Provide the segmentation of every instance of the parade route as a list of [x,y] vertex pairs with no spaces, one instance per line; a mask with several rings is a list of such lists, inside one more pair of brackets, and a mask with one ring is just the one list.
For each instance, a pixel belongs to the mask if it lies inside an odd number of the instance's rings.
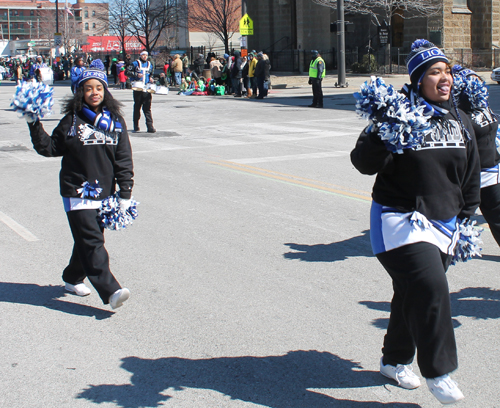
[[[348,77],[350,88],[334,88],[335,77],[328,76],[324,88],[324,109],[307,108],[313,97],[306,80],[279,78],[272,83],[287,83],[286,88],[274,89],[266,100],[208,96],[153,95],[152,113],[157,133],[149,134],[141,117],[142,132],[130,133],[135,165],[134,197],[139,203],[139,217],[129,229],[105,232],[112,273],[131,291],[131,298],[115,312],[103,305],[93,287],[91,296],[81,298],[64,291],[61,275],[70,257],[73,243],[59,192],[58,177],[61,159],[40,157],[32,148],[27,124],[8,108],[15,84],[4,81],[0,86],[0,169],[2,176],[0,210],[0,408],[132,408],[155,407],[192,408],[380,408],[436,408],[441,406],[424,385],[415,390],[405,390],[379,374],[379,358],[389,315],[392,291],[390,278],[372,254],[369,235],[369,217],[373,177],[360,175],[350,163],[350,152],[366,123],[356,116],[353,94],[368,77]],[[498,393],[500,350],[497,343],[500,332],[500,250],[488,229],[483,232],[483,257],[450,268],[448,272],[460,368],[453,375],[467,398],[456,407],[477,408],[500,408]],[[61,101],[71,93],[67,85],[55,83],[55,114],[42,121],[47,132],[59,124]],[[113,90],[113,95],[122,101],[128,127],[132,124],[132,90]],[[492,109],[500,114],[500,86],[489,82]],[[394,75],[385,81],[399,88],[407,77]],[[485,221],[479,213],[475,218],[481,225]]]

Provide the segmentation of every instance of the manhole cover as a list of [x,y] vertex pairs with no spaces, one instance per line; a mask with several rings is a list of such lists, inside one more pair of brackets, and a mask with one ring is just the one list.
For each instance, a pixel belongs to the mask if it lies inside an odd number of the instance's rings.
[[14,145],[10,146],[2,146],[0,147],[0,151],[6,152],[19,151],[27,151],[31,150],[27,147],[23,145]]

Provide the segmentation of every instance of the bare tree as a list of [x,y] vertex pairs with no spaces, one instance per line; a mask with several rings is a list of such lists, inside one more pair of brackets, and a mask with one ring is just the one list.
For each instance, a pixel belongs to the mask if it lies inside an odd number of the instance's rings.
[[133,1],[127,0],[110,0],[109,3],[100,4],[99,11],[96,16],[97,19],[108,24],[110,33],[118,37],[120,42],[120,48],[125,56],[126,52],[126,43],[134,36],[130,34],[131,28],[131,18],[133,5]]
[[[378,26],[384,25],[387,27],[389,35],[385,50],[386,56],[386,63],[388,63],[392,73],[392,66],[390,63],[390,54],[392,39],[392,28],[391,26],[392,18],[397,15],[404,19],[436,16],[442,9],[442,0],[345,0],[344,5],[344,9],[346,13],[369,15],[375,20]],[[337,9],[337,0],[313,0],[314,3],[335,9]]]
[[[371,15],[380,26],[381,24],[381,19],[389,26],[393,16],[398,15],[404,18],[428,17],[439,13],[442,9],[442,0],[345,0],[344,5],[344,9],[346,13]],[[313,0],[314,3],[334,9],[337,9],[337,0]]]
[[223,43],[225,48],[225,52],[229,54],[229,42],[232,37],[234,32],[238,31],[238,22],[240,18],[241,0],[190,0],[189,19],[189,26],[216,35]]
[[219,39],[214,33],[213,33],[210,32],[205,34],[204,39],[206,46],[206,50],[208,50],[208,53],[212,53]]
[[128,32],[135,37],[146,49],[150,53],[164,36],[162,35],[165,30],[171,27],[177,27],[181,26],[183,21],[185,21],[187,12],[186,3],[176,0],[130,0],[129,23],[127,27]]
[[[73,47],[77,48],[83,42],[84,36],[82,32],[82,23],[76,20],[72,11],[70,13],[63,9],[65,8],[59,8],[59,31],[62,35],[62,47],[66,50],[65,53],[70,53]],[[47,39],[52,47],[52,45],[55,29],[55,10],[51,9],[45,9],[37,11],[36,21],[31,22],[30,32],[32,33],[31,38],[35,37],[39,39]]]

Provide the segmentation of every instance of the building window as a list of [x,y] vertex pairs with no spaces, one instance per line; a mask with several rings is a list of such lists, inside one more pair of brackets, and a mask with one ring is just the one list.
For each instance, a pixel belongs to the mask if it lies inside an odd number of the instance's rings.
[[465,14],[472,14],[472,12],[468,9],[467,4],[467,0],[453,0],[453,2],[452,13]]
[[14,15],[17,16],[18,15],[18,11],[16,10],[14,10]]
[[85,23],[85,30],[87,30],[88,32],[89,28],[89,23]]
[[88,18],[89,17],[88,10],[85,10],[84,15],[85,18]]
[[92,17],[95,17],[96,13],[94,9],[92,12]]
[[30,10],[30,16],[34,16],[34,10]]
[[96,23],[93,23],[93,26],[92,26],[94,30],[96,27]]

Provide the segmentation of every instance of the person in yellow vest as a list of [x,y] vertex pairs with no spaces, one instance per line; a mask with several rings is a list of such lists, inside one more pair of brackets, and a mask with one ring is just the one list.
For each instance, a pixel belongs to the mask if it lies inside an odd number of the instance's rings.
[[250,84],[249,91],[248,93],[247,91],[247,97],[250,98],[256,98],[257,94],[257,80],[255,76],[255,69],[258,61],[254,53],[252,51],[249,55],[249,66],[248,75]]
[[321,56],[317,50],[311,50],[312,58],[313,58],[310,64],[309,71],[309,84],[312,85],[313,97],[313,102],[309,107],[319,108],[323,108],[323,99],[322,84],[322,80],[325,76],[326,70],[325,63]]

